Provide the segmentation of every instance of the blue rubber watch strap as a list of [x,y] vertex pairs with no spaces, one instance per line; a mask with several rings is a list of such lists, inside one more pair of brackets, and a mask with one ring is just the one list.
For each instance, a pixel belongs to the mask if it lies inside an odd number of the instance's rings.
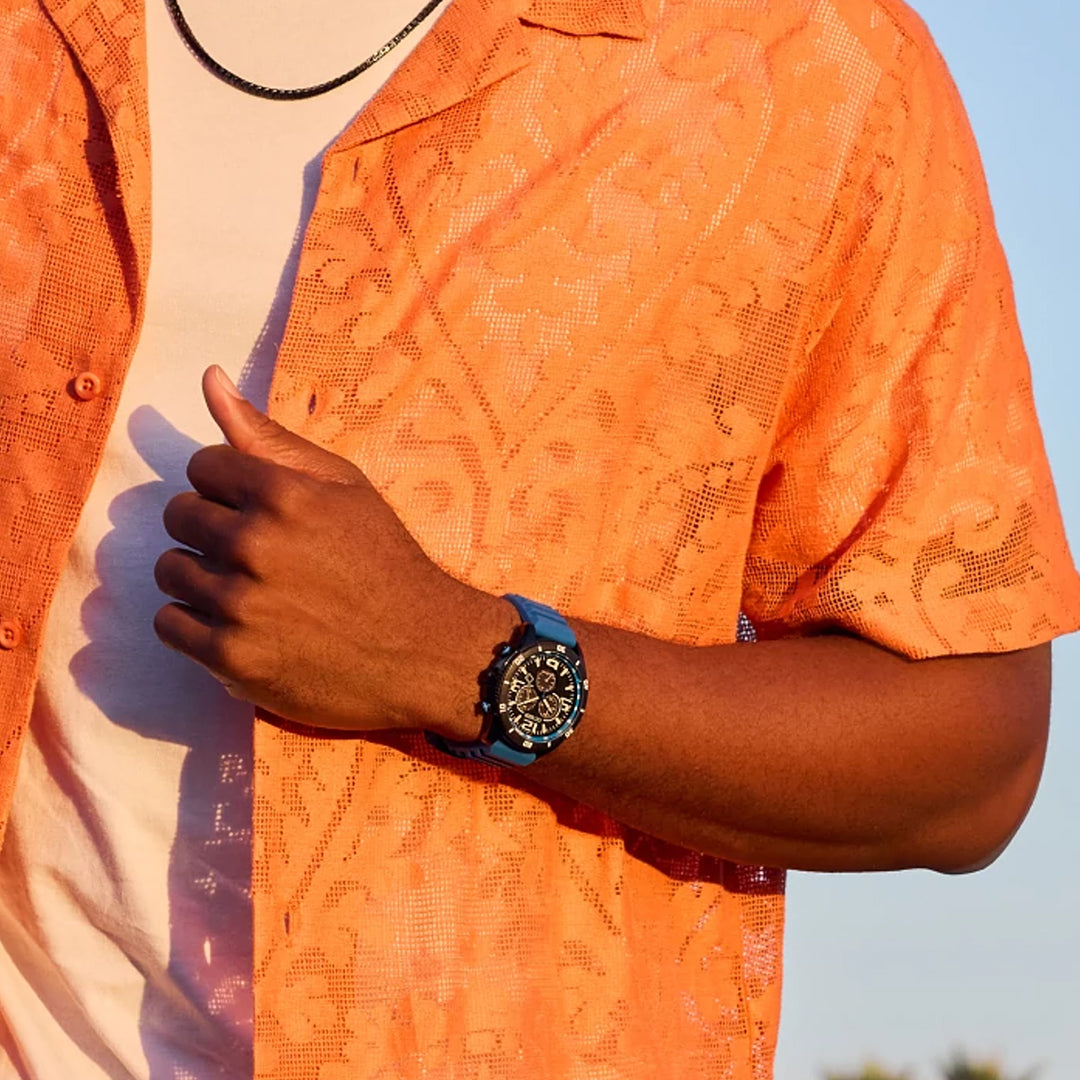
[[427,741],[441,751],[460,759],[479,760],[498,765],[525,766],[533,763],[536,759],[537,754],[517,750],[503,742],[496,740],[489,744],[478,742],[465,743],[451,742],[431,732],[426,732]]
[[482,759],[504,765],[519,766],[526,766],[532,764],[537,758],[537,753],[518,750],[497,738],[489,745],[481,747],[481,751],[477,756]]
[[537,636],[543,639],[552,640],[572,648],[577,648],[576,637],[568,624],[559,612],[548,606],[515,594],[505,594],[505,598],[515,606],[523,621],[532,625],[535,629]]

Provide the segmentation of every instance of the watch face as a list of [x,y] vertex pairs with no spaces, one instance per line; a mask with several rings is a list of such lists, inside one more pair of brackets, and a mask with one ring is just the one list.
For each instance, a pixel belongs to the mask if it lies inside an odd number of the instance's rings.
[[550,745],[564,738],[572,731],[584,707],[587,688],[581,657],[561,643],[541,641],[524,648],[512,656],[502,674],[495,703],[507,740],[523,750]]

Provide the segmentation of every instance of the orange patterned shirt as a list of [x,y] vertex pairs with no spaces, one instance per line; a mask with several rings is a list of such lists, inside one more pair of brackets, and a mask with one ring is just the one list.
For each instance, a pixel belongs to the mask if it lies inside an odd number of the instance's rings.
[[[1080,585],[1068,553],[1032,407],[1029,376],[975,146],[953,86],[923,26],[899,0],[458,0],[326,156],[270,399],[276,419],[359,464],[436,562],[479,588],[528,594],[573,615],[696,645],[731,641],[740,605],[769,636],[839,627],[915,657],[1025,648],[1080,626]],[[763,1080],[770,1075],[779,1006],[783,875],[671,848],[502,771],[438,757],[419,737],[324,738],[258,723],[255,737],[256,1075],[267,1079],[705,1077]],[[0,28],[0,808],[10,799],[49,602],[107,433],[139,329],[149,256],[150,170],[142,0],[3,0]]]

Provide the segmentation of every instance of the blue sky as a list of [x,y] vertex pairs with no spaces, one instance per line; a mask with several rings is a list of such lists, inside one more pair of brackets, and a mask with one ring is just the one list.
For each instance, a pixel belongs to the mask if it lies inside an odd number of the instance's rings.
[[[928,873],[852,876],[790,875],[786,982],[776,1080],[820,1080],[823,1066],[851,1066],[871,1056],[894,1068],[908,1067],[919,1080],[937,1078],[936,1064],[955,1047],[998,1058],[1015,1073],[1041,1064],[1040,1080],[1076,1080],[1080,1071],[1080,832],[1080,634],[1057,643],[1050,755],[1039,796],[1021,832],[998,862],[982,873],[954,879]],[[1080,552],[1080,366],[1076,362],[1076,317],[1080,312],[1080,91],[1080,6],[1071,0],[914,0],[913,5],[930,26],[962,92],[983,154],[1000,233],[1010,259],[1045,438],[1074,555]]]

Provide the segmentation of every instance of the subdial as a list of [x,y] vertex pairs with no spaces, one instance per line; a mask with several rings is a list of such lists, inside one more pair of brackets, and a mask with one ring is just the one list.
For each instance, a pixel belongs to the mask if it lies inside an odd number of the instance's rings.
[[529,684],[520,688],[516,693],[514,701],[517,708],[523,712],[529,712],[537,703],[540,700],[535,688]]
[[548,693],[554,689],[556,684],[556,676],[552,671],[546,670],[540,670],[536,675],[535,680],[535,684],[538,691],[542,693]]
[[537,707],[537,712],[540,717],[545,720],[551,720],[555,718],[559,715],[561,708],[561,701],[557,694],[550,694],[541,698]]

